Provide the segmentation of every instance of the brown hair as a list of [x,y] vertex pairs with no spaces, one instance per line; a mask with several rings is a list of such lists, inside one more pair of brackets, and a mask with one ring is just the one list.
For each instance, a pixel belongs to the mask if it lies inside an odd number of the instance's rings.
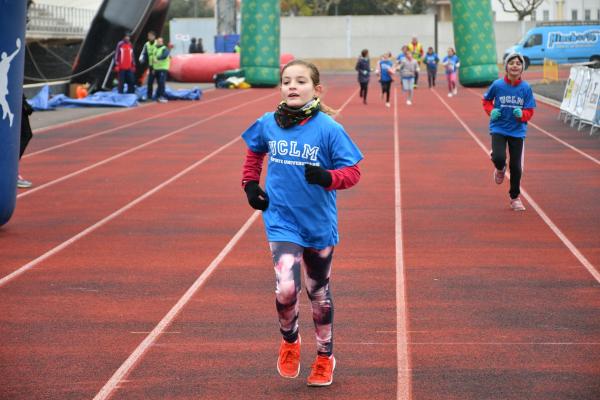
[[[310,77],[313,83],[313,86],[316,86],[320,84],[320,73],[317,67],[312,63],[300,59],[296,59],[289,62],[282,68],[280,78],[280,84],[282,83],[282,79],[284,71],[289,67],[296,65],[303,66],[308,69],[310,73]],[[322,111],[331,116],[335,116],[339,111],[328,106],[321,101],[321,111]]]

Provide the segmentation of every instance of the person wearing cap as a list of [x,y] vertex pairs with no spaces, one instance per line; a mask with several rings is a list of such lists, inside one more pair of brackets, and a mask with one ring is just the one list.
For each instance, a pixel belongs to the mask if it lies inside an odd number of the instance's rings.
[[510,198],[510,207],[515,211],[524,211],[525,208],[520,198],[520,182],[522,174],[525,142],[528,121],[532,118],[536,104],[530,85],[521,79],[525,63],[523,56],[518,53],[511,53],[505,58],[504,67],[506,74],[504,78],[495,80],[483,95],[483,108],[490,117],[489,127],[491,136],[492,146],[491,159],[495,167],[493,174],[493,178],[496,184],[502,184],[506,173],[506,148],[508,147],[509,154],[510,186],[509,194]]
[[121,41],[117,45],[115,52],[115,70],[118,74],[118,93],[124,93],[124,85],[127,84],[127,93],[135,93],[135,60],[133,46],[130,39],[130,33],[126,33]]

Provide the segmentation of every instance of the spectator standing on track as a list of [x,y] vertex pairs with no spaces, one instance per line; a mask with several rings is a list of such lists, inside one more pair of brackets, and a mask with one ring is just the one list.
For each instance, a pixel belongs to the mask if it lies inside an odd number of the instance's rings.
[[460,60],[456,54],[453,48],[448,48],[447,55],[443,60],[442,64],[445,66],[445,71],[448,84],[448,91],[449,89],[448,97],[457,96],[457,84],[458,70],[460,66]]
[[[418,65],[422,61],[424,53],[423,46],[419,42],[417,36],[413,36],[411,42],[407,46],[407,52],[412,53],[413,58],[417,61]],[[414,87],[416,88],[418,85],[418,80],[419,74],[417,70],[415,77]]]
[[360,96],[363,100],[363,104],[367,104],[367,95],[371,69],[370,66],[369,54],[367,48],[361,51],[361,55],[358,59],[356,64],[355,69],[358,73],[358,80],[360,87]]
[[[284,67],[281,74],[281,95],[283,100],[274,112],[266,113],[241,135],[248,147],[244,166],[242,183],[250,205],[255,209],[263,211],[263,219],[272,254],[276,280],[276,306],[282,339],[276,368],[282,377],[295,378],[299,375],[301,340],[298,329],[299,302],[301,265],[303,265],[307,293],[312,305],[318,354],[307,381],[308,386],[326,386],[331,384],[336,361],[333,355],[333,306],[329,283],[334,246],[338,244],[336,190],[353,187],[360,179],[359,163],[363,157],[360,151],[342,127],[329,116],[336,112],[319,101],[322,90],[318,69],[312,64],[301,60],[293,60]],[[265,193],[259,185],[264,156],[269,153]]]
[[[25,96],[23,93],[22,102],[22,115],[21,119],[20,142],[20,146],[19,161],[24,153],[29,142],[33,138],[32,130],[30,124],[29,117],[34,111],[27,101]],[[18,188],[28,188],[32,186],[32,182],[25,179],[19,174],[18,176],[17,185]]]
[[127,84],[127,93],[135,93],[135,60],[133,46],[130,40],[130,33],[126,33],[124,37],[117,45],[115,52],[115,69],[118,74],[118,93],[124,93],[124,85]]
[[376,73],[379,77],[379,81],[381,85],[382,93],[382,99],[385,95],[385,102],[386,107],[390,107],[390,91],[391,85],[393,81],[393,77],[395,70],[392,56],[391,52],[386,52],[382,57],[378,63],[378,67]]
[[162,103],[168,102],[166,95],[165,89],[166,81],[168,75],[168,71],[170,66],[170,51],[168,47],[164,44],[162,37],[159,37],[156,41],[155,57],[154,66],[155,75],[158,82],[157,93],[157,100]]
[[515,211],[524,211],[525,207],[520,199],[520,187],[524,158],[524,145],[527,129],[527,122],[532,118],[536,104],[531,88],[528,83],[521,79],[525,63],[523,56],[518,53],[510,53],[505,60],[505,68],[506,74],[504,78],[494,81],[483,96],[483,106],[490,119],[489,125],[492,143],[491,159],[495,167],[493,175],[496,184],[502,184],[505,176],[506,168],[506,147],[508,146],[510,160],[509,164],[510,174],[510,206]]
[[434,51],[433,47],[429,47],[427,52],[424,57],[424,62],[426,66],[427,70],[428,78],[428,87],[430,88],[435,87],[435,83],[437,72],[437,67],[440,60],[438,56]]
[[415,85],[414,86],[414,82],[419,71],[419,63],[412,57],[412,53],[407,52],[404,60],[400,63],[399,68],[401,78],[402,86],[402,90],[407,93],[407,98],[406,105],[412,105],[413,94]]
[[153,87],[155,78],[154,67],[155,56],[156,48],[156,35],[154,31],[149,31],[147,34],[148,41],[144,44],[142,52],[139,59],[141,65],[147,65],[148,69],[147,80],[147,92],[145,100],[152,100],[154,92]]

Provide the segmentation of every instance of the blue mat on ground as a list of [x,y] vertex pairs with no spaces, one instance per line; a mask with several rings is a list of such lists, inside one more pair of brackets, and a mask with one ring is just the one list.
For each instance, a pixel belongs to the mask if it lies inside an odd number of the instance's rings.
[[[45,84],[35,97],[28,99],[29,104],[37,111],[41,111],[52,110],[58,107],[132,107],[138,106],[138,99],[144,99],[146,95],[147,90],[145,86],[136,89],[136,94],[118,94],[115,88],[112,92],[97,92],[82,99],[72,99],[63,94],[57,95],[50,98],[49,86]],[[173,90],[167,86],[165,91],[166,95],[169,100],[200,100],[202,93],[200,88]]]
[[[165,92],[167,99],[172,100],[200,100],[202,96],[202,91],[199,87],[195,87],[191,89],[184,89],[174,90],[167,86],[166,85]],[[136,93],[139,99],[146,99],[147,95],[147,86],[141,87],[136,87]]]

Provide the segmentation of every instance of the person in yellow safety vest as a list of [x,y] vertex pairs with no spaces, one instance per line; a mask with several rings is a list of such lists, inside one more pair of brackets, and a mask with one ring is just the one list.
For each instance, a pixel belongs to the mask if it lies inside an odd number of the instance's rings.
[[155,74],[158,82],[157,95],[158,102],[165,103],[168,101],[166,97],[165,90],[165,85],[170,65],[170,51],[168,47],[164,44],[163,38],[159,37],[156,41],[156,49],[154,55],[154,61],[153,65]]
[[[408,50],[408,51],[412,53],[413,57],[417,62],[420,65],[424,55],[424,51],[422,46],[419,42],[417,37],[413,35],[411,43],[407,44]],[[419,75],[418,70],[415,75],[414,87],[417,88],[418,84],[418,79]]]
[[153,86],[155,78],[154,67],[153,69],[156,46],[156,35],[154,31],[149,31],[147,34],[148,41],[144,44],[142,52],[139,58],[140,65],[147,65],[148,69],[147,84],[147,90],[146,99],[150,101],[153,97]]

